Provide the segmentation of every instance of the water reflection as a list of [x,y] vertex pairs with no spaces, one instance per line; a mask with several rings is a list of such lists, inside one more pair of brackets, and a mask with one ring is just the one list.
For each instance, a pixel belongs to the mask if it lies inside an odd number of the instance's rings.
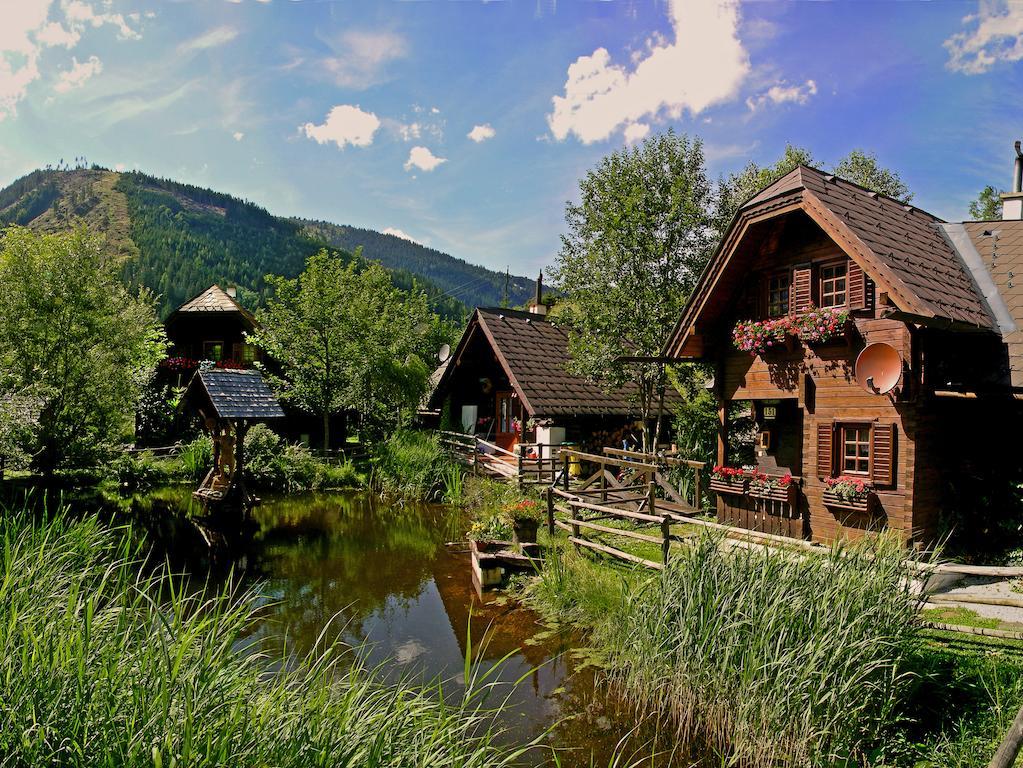
[[[269,498],[253,513],[257,527],[252,545],[234,563],[250,582],[259,582],[268,600],[264,618],[247,644],[261,650],[280,652],[285,642],[290,653],[309,653],[328,626],[326,640],[338,639],[363,648],[364,657],[394,679],[411,676],[445,680],[448,692],[457,693],[464,680],[464,660],[470,650],[481,674],[493,669],[495,677],[510,685],[496,694],[509,697],[508,738],[517,741],[551,730],[548,741],[560,750],[561,766],[607,765],[618,741],[634,727],[631,713],[597,688],[593,670],[580,661],[577,638],[543,627],[534,613],[505,598],[488,595],[480,601],[472,585],[467,552],[447,543],[460,540],[467,525],[456,510],[428,505],[389,505],[366,493],[332,493]],[[151,495],[149,512],[189,502],[176,491],[163,489]],[[671,761],[660,758],[643,765],[670,765]],[[644,744],[651,734],[645,731],[633,740]],[[535,764],[545,763],[544,756],[534,755]]]

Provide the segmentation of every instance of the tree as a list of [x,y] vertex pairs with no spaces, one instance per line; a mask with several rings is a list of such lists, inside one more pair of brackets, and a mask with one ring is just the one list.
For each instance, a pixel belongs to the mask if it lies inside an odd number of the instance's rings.
[[1002,203],[1000,197],[1000,192],[994,186],[987,185],[979,194],[976,200],[972,201],[969,205],[969,211],[970,217],[974,220],[999,220],[1002,216]]
[[0,399],[9,413],[19,414],[20,428],[14,438],[31,458],[33,466],[48,475],[60,468],[88,466],[106,455],[115,442],[130,435],[134,410],[148,376],[165,351],[163,331],[156,317],[154,297],[144,291],[132,296],[119,280],[119,267],[101,241],[83,229],[63,234],[46,235],[15,227],[3,231],[0,255]]
[[742,171],[732,174],[726,179],[719,179],[715,213],[715,228],[719,237],[723,235],[738,208],[760,191],[801,165],[815,167],[816,162],[809,150],[787,143],[782,157],[774,164],[761,167],[751,160]]
[[833,172],[839,176],[874,191],[905,203],[909,202],[914,197],[897,172],[881,167],[874,153],[866,153],[862,150],[854,149],[834,167]]
[[[580,181],[580,204],[566,204],[567,227],[552,276],[557,287],[570,298],[560,317],[569,325],[570,366],[578,373],[613,387],[632,381],[637,386],[639,410],[644,420],[644,449],[651,449],[659,440],[667,377],[663,362],[622,363],[620,357],[658,358],[708,257],[713,240],[712,215],[713,189],[705,171],[702,141],[670,132],[608,155]],[[651,435],[650,422],[656,412],[656,422]]]
[[271,275],[265,277],[274,294],[257,316],[260,330],[250,339],[280,366],[280,374],[270,378],[282,398],[323,419],[324,448],[330,448],[330,416],[352,409],[359,413],[367,425],[376,426],[405,417],[423,394],[429,371],[417,353],[428,347],[427,340],[440,325],[421,290],[408,294],[392,286],[388,272],[378,264],[365,264],[359,251],[348,264],[324,249],[308,258],[305,270],[294,280]]

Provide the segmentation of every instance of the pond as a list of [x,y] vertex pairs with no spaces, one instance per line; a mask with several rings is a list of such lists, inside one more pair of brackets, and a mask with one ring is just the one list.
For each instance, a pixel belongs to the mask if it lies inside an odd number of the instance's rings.
[[[496,592],[479,597],[472,584],[468,554],[461,540],[467,525],[457,509],[421,504],[388,504],[368,492],[307,494],[265,498],[253,514],[256,525],[253,542],[228,563],[266,595],[268,610],[249,641],[256,650],[278,650],[284,641],[294,653],[307,653],[325,631],[328,641],[337,638],[361,648],[365,659],[393,681],[409,676],[442,681],[449,695],[464,685],[465,655],[470,651],[480,673],[490,672],[509,687],[498,692],[509,697],[509,707],[501,722],[510,740],[521,742],[549,730],[548,743],[557,750],[561,766],[610,766],[619,741],[625,740],[623,767],[646,754],[645,766],[673,765],[666,757],[650,761],[650,727],[639,728],[627,708],[604,690],[582,643],[570,633],[544,627],[533,612]],[[173,519],[190,504],[190,488],[162,488],[138,500],[135,509],[152,523]],[[530,764],[554,764],[538,752]]]

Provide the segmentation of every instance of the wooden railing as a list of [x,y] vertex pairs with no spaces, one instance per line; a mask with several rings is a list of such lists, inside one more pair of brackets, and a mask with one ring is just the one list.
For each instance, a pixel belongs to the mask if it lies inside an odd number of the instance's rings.
[[[521,487],[525,485],[549,485],[557,479],[558,473],[560,445],[533,443],[516,444],[514,452],[475,435],[438,429],[439,440],[444,448],[463,463],[472,467],[474,471],[481,471],[515,481]],[[528,456],[531,451],[536,451],[536,458]],[[498,457],[496,461],[487,458]]]

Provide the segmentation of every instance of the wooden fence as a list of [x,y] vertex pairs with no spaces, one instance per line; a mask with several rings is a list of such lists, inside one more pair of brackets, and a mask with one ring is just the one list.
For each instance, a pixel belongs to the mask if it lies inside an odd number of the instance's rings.
[[550,485],[557,480],[561,446],[535,443],[519,443],[512,452],[492,442],[471,434],[439,430],[438,435],[441,445],[454,457],[462,463],[473,468],[474,472],[516,482],[521,487],[528,485]]

